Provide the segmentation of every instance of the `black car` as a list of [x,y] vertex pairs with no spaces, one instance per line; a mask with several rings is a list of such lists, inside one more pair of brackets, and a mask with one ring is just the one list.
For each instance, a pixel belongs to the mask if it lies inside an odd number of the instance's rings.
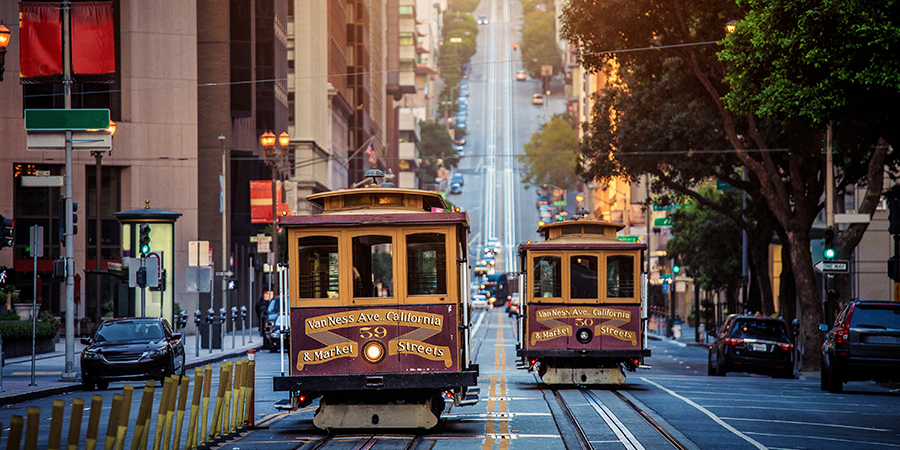
[[[280,304],[283,297],[279,296],[269,301],[266,314],[264,316],[265,324],[262,332],[263,340],[263,348],[269,349],[273,351],[277,350],[278,346],[277,338],[277,334],[274,334],[275,338],[273,341],[273,336],[282,306]],[[284,314],[289,316],[289,307],[286,303],[284,306]],[[285,325],[289,326],[289,321],[287,321]]]
[[[830,392],[842,392],[844,383],[851,381],[900,381],[900,303],[885,301],[864,301],[854,300],[846,304],[839,313],[831,330],[827,332],[822,350],[821,381],[821,388]],[[823,323],[820,327],[825,332],[828,327]]]
[[181,333],[176,333],[165,318],[121,318],[104,320],[91,338],[82,338],[81,342],[88,346],[82,350],[80,358],[83,390],[92,390],[95,386],[105,390],[111,380],[121,380],[161,379],[174,374],[183,375],[185,370],[185,352]]
[[267,331],[266,339],[270,352],[275,352],[279,351],[283,343],[285,349],[289,352],[290,346],[290,332],[289,315],[286,314],[279,317],[277,315],[275,321],[271,323]]
[[794,346],[789,336],[787,325],[782,319],[766,317],[739,315],[730,315],[723,322],[709,350],[708,375],[723,376],[730,372],[758,373],[787,378],[793,378]]

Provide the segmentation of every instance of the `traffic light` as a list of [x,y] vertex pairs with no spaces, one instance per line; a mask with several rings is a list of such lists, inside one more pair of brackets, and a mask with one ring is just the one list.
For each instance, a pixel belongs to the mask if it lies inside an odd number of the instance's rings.
[[151,253],[150,240],[150,233],[151,229],[148,224],[141,224],[139,228],[139,235],[140,233],[139,241],[140,253],[145,255]]
[[73,213],[72,216],[73,232],[73,236],[78,234],[78,228],[77,224],[78,220],[78,215],[76,214],[78,210],[78,203],[73,201],[72,204],[72,209]]
[[10,218],[6,218],[0,214],[0,248],[7,247],[12,247],[14,243],[14,219]]
[[65,196],[60,196],[58,203],[58,225],[58,239],[64,248],[65,246],[65,234],[66,200]]
[[147,283],[147,271],[146,267],[142,267],[137,270],[136,275],[136,285],[142,288],[146,287]]
[[890,279],[896,282],[900,282],[900,264],[898,258],[893,256],[888,259],[887,272]]
[[824,237],[824,250],[823,255],[825,260],[832,260],[836,255],[836,251],[834,247],[834,240],[835,234],[834,229],[830,227],[825,230]]
[[672,267],[672,271],[675,275],[676,274],[680,273],[681,269],[679,264],[676,262],[674,262]]

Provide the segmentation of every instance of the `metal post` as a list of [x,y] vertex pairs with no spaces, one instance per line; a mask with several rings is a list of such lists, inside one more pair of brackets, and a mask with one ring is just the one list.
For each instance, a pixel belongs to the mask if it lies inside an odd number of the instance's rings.
[[[272,248],[271,250],[273,254],[273,273],[277,274],[277,266],[279,262],[279,247],[277,219],[277,187],[278,183],[277,176],[277,166],[276,161],[273,157],[272,164],[272,227]],[[279,291],[274,293],[273,294],[273,298],[277,296]]]
[[199,358],[200,348],[200,341],[202,337],[201,332],[202,314],[199,309],[195,310],[194,317],[194,321],[196,329],[196,333],[195,344],[196,344],[195,357]]
[[[75,270],[74,266],[73,205],[73,195],[72,176],[73,172],[72,155],[72,131],[67,129],[66,133],[65,178],[64,176],[66,202],[65,233],[66,286],[65,291],[66,306],[65,310],[66,314],[65,359],[65,369],[60,381],[79,381],[79,376],[74,370],[74,274]],[[71,109],[71,85],[73,81],[71,77],[71,54],[69,16],[71,4],[69,0],[64,0],[62,5],[63,41],[63,63],[64,103],[65,109]]]
[[[102,172],[101,168],[103,152],[99,151],[92,152],[96,159],[95,174],[95,242],[96,246],[95,263],[95,271],[100,271],[102,264],[102,228],[101,224],[102,216],[101,200],[102,182]],[[102,299],[101,298],[101,280],[99,274],[95,273],[95,290],[96,298],[95,323],[100,323],[100,315]]]
[[245,317],[247,317],[247,309],[245,306],[241,306],[240,310],[241,318],[241,328],[242,342],[242,346],[246,345],[246,322]]
[[[222,150],[222,169],[220,182],[221,194],[220,200],[222,251],[222,271],[229,271],[229,263],[228,259],[229,255],[227,251],[227,194],[226,160],[225,135],[220,135],[217,139],[221,142]],[[222,299],[222,307],[227,309],[227,285],[228,281],[227,277],[223,276],[221,281]],[[227,324],[223,320],[223,331]],[[224,349],[224,339],[223,341],[223,351]]]
[[37,259],[40,252],[37,251],[36,246],[38,239],[38,230],[42,227],[36,226],[32,226],[31,241],[29,244],[32,249],[33,259],[33,290],[32,313],[32,341],[31,364],[31,381],[29,386],[37,386],[35,382],[36,341],[36,318],[37,286]]
[[2,386],[3,384],[3,367],[5,364],[4,356],[3,353],[2,334],[0,334],[0,392],[4,392],[4,390]]
[[237,307],[231,307],[231,311],[232,337],[232,349],[236,348],[236,332],[235,321],[237,317]]
[[[143,286],[141,286],[141,317],[146,317],[146,309],[145,311],[146,303],[146,281]],[[146,264],[145,266],[146,256],[142,253],[141,258],[141,269],[146,270]],[[146,280],[146,276],[145,279]]]
[[[284,327],[285,301],[284,296],[278,297],[279,305],[279,317],[278,321],[279,327],[279,348],[281,368],[281,377],[285,376],[284,345]],[[283,286],[284,280],[284,274],[285,268],[278,264],[276,264],[279,284],[279,292],[284,292]]]
[[213,328],[212,326],[214,321],[214,317],[215,311],[211,306],[208,310],[207,322],[208,324],[208,335],[209,353],[212,354],[213,346]]
[[249,336],[249,343],[253,343],[252,321],[255,311],[252,300],[253,296],[253,291],[252,287],[255,280],[255,272],[253,263],[253,259],[251,256],[249,259],[248,272],[249,272],[248,281],[248,305],[249,317],[248,319],[250,331]]

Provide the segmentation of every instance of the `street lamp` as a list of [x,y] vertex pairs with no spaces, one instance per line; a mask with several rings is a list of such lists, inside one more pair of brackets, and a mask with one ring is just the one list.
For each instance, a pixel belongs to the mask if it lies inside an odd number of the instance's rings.
[[[278,165],[285,158],[290,142],[290,136],[285,131],[276,137],[271,131],[267,131],[260,136],[260,142],[264,149],[267,163],[270,165],[272,181],[272,250],[274,259],[273,266],[273,271],[279,261],[279,247],[277,227],[277,195]],[[276,140],[280,148],[280,153],[275,150]],[[277,290],[277,282],[272,288]]]
[[6,50],[9,43],[11,34],[9,29],[0,21],[0,81],[3,81]]
[[[96,158],[95,173],[95,232],[94,236],[95,242],[95,272],[102,270],[102,212],[101,202],[102,194],[102,163],[103,151],[92,151],[91,154]],[[102,301],[101,294],[102,285],[99,273],[95,274],[95,294],[96,298],[94,320],[95,323],[100,323],[100,314]],[[105,130],[110,136],[114,137],[117,126],[111,119],[108,126]]]

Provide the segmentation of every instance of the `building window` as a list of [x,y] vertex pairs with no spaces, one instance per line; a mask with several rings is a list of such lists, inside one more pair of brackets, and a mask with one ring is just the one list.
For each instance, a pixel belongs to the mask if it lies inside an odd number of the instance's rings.
[[401,59],[400,62],[400,71],[405,72],[411,72],[415,70],[416,65],[415,60],[409,59]]
[[405,32],[401,32],[399,35],[399,45],[405,45],[407,46],[412,45],[416,45],[416,41],[414,33]]
[[[112,166],[101,166],[102,173],[101,178],[102,183],[100,200],[101,224],[101,259],[106,260],[119,260],[121,252],[121,227],[114,214],[121,210],[121,181],[120,168]],[[85,237],[87,244],[87,259],[92,265],[96,258],[96,186],[96,166],[86,166],[86,198],[87,208],[83,210],[82,217],[86,218],[87,228]],[[102,266],[99,270],[105,270]]]
[[399,13],[401,18],[414,18],[415,16],[415,8],[414,6],[410,6],[406,5],[408,6],[399,6]]

